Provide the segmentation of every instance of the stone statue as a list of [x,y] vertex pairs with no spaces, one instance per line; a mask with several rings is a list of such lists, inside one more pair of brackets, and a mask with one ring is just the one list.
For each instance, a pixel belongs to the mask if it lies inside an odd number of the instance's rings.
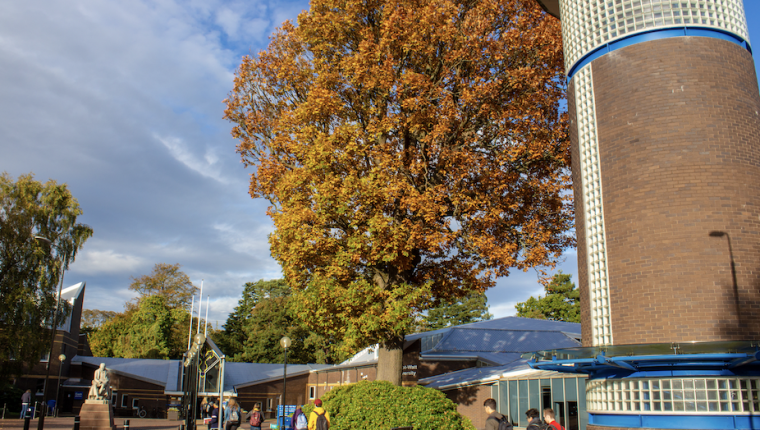
[[105,366],[105,363],[101,363],[99,369],[95,371],[94,378],[88,396],[88,400],[110,401],[111,395],[110,378],[108,374],[108,370]]

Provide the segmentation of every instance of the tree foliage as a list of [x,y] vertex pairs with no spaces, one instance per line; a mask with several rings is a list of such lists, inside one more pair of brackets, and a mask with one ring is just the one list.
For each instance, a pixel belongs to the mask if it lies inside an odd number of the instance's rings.
[[143,275],[137,278],[132,277],[132,282],[128,288],[139,293],[138,301],[143,297],[154,296],[158,296],[163,297],[170,308],[188,308],[191,304],[193,296],[198,293],[198,288],[193,285],[188,275],[180,270],[181,264],[176,264],[156,263],[150,275]]
[[[20,176],[15,183],[10,176],[4,173],[0,177],[0,377],[20,373],[25,365],[30,366],[38,362],[43,351],[49,343],[46,327],[53,320],[57,303],[56,291],[64,272],[75,259],[78,252],[93,233],[91,228],[75,221],[83,211],[66,186],[51,180],[43,184],[35,180],[31,174]],[[34,239],[34,235],[48,239],[50,243]],[[59,314],[59,320],[66,316],[66,311]]]
[[[188,310],[192,297],[198,290],[190,281],[188,275],[181,271],[179,264],[171,264],[157,263],[150,275],[144,275],[134,279],[129,288],[140,293],[136,301],[125,303],[125,312],[119,313],[98,310],[83,312],[83,323],[88,322],[89,342],[94,355],[106,357],[178,359],[188,348],[187,342],[191,318]],[[193,320],[194,325],[198,323],[197,318]],[[212,329],[211,336],[216,336]]]
[[310,10],[299,15],[297,27],[287,22],[274,34],[267,50],[254,57],[243,57],[224,116],[234,124],[232,134],[240,141],[237,149],[246,165],[254,166],[249,194],[270,200],[268,212],[277,228],[270,238],[271,251],[299,298],[296,310],[310,329],[341,339],[340,346],[347,354],[378,341],[394,353],[399,366],[404,335],[414,328],[415,316],[438,303],[487,289],[511,270],[550,265],[574,241],[568,231],[572,225],[567,118],[558,107],[565,94],[559,23],[545,15],[534,0],[430,1],[405,0],[341,1],[312,0]]
[[341,361],[341,357],[334,354],[333,349],[325,338],[306,329],[294,315],[292,311],[293,299],[291,289],[285,281],[279,280],[249,282],[245,284],[242,297],[234,311],[228,318],[218,344],[231,361],[266,363],[281,363],[284,358],[282,349],[279,344],[280,339],[286,335],[291,338],[292,343],[288,353],[288,361],[292,363],[333,363]]
[[116,316],[118,312],[112,311],[108,311],[93,309],[82,309],[80,332],[88,334],[93,332],[100,328],[104,324]]
[[487,304],[487,296],[483,293],[473,293],[463,298],[442,304],[427,311],[427,314],[421,318],[418,331],[429,331],[454,326],[472,323],[492,319],[493,315],[489,313],[489,308]]
[[[331,422],[330,429],[335,430],[366,429],[386,429],[400,427],[410,427],[416,430],[476,430],[470,420],[458,413],[456,405],[441,391],[421,386],[407,387],[397,387],[385,381],[361,381],[355,384],[334,387],[321,398],[325,408],[330,414]],[[313,405],[309,404],[303,410],[307,417],[313,409]]]
[[517,316],[522,317],[553,320],[580,323],[580,292],[576,289],[575,284],[571,281],[572,275],[566,274],[559,272],[553,276],[552,280],[545,286],[545,296],[536,298],[530,297],[526,302],[518,303],[515,307],[517,311]]

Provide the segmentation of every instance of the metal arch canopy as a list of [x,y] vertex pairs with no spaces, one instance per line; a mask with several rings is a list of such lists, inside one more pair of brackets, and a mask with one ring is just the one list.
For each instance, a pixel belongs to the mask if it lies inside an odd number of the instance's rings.
[[560,19],[560,11],[559,0],[537,0],[538,2],[545,11],[556,18]]

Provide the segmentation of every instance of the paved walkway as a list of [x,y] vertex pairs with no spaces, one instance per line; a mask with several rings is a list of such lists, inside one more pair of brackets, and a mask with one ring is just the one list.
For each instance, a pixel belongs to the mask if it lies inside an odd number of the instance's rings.
[[[169,421],[165,419],[153,419],[129,418],[130,424],[130,430],[177,430],[184,421]],[[46,417],[44,423],[44,430],[73,430],[74,417],[57,417],[59,418]],[[0,430],[19,430],[23,429],[24,420],[18,419],[0,419]],[[114,419],[114,423],[118,430],[124,430],[124,418],[119,417]],[[29,430],[36,430],[38,419],[31,420]],[[205,430],[208,428],[199,419],[198,430]],[[262,425],[262,429],[267,429],[269,423],[275,423],[275,420],[268,420]],[[246,428],[245,424],[241,427]]]

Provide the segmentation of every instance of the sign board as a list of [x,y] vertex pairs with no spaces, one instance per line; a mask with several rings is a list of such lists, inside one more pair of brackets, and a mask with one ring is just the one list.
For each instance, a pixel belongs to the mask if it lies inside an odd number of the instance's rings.
[[78,391],[74,393],[74,398],[75,400],[79,400],[83,399],[83,392],[79,391]]

